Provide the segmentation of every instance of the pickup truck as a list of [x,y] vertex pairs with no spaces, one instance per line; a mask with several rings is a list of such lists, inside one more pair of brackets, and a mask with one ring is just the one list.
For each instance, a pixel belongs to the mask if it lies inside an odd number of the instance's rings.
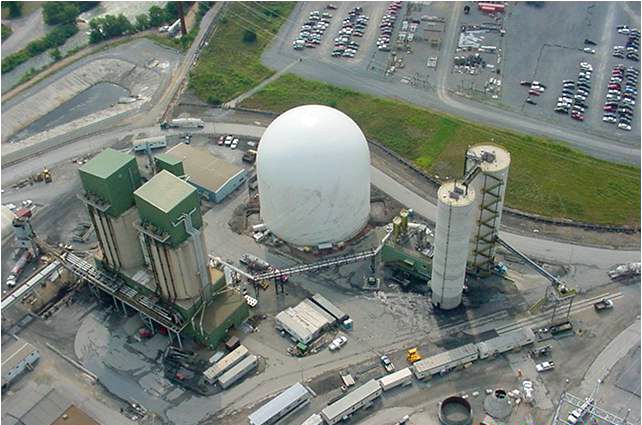
[[547,361],[535,365],[537,372],[543,372],[547,371],[552,370],[555,368],[555,363],[552,361]]
[[388,373],[394,372],[395,368],[394,364],[391,361],[387,355],[381,355],[380,359],[385,369]]
[[595,303],[594,302],[594,307],[596,311],[600,311],[609,309],[613,308],[614,304],[612,300],[606,298],[602,298],[602,299]]
[[530,351],[531,356],[534,357],[539,357],[547,355],[552,349],[552,345],[546,345],[546,346],[535,348]]

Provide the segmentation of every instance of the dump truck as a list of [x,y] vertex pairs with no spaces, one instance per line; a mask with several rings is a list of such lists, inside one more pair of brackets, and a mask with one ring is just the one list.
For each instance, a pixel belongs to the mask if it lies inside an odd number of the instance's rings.
[[610,279],[614,280],[623,279],[640,275],[641,271],[641,263],[631,263],[621,264],[616,266],[607,272]]
[[160,125],[160,129],[181,128],[204,128],[204,123],[202,119],[194,118],[176,118],[178,119],[173,119],[169,121],[163,121]]
[[421,355],[418,351],[416,347],[407,350],[407,361],[412,364],[423,359]]
[[597,302],[593,304],[596,311],[600,311],[609,309],[613,308],[614,304],[612,300],[606,298],[602,298]]

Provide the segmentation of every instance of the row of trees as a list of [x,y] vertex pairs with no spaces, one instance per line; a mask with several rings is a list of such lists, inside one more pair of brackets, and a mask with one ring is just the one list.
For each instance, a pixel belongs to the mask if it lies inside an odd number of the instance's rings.
[[63,45],[67,40],[78,32],[76,21],[77,17],[83,12],[97,6],[98,2],[85,1],[81,2],[72,2],[54,1],[44,3],[42,12],[45,23],[52,25],[56,25],[53,30],[41,38],[31,42],[23,49],[4,58],[1,64],[1,72],[4,73],[12,70],[32,57],[36,56],[52,48],[57,49],[52,52],[52,57],[56,60],[62,56],[60,52],[57,48]]

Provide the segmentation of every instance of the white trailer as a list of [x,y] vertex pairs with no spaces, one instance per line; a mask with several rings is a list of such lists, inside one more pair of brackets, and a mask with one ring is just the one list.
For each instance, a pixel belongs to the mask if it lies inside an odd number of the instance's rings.
[[318,414],[315,413],[306,419],[301,425],[323,425],[324,422],[322,417]]
[[398,371],[380,378],[378,381],[383,391],[388,391],[398,386],[403,386],[410,385],[412,381],[413,375],[410,368],[405,368]]
[[493,356],[498,355],[511,350],[518,350],[523,346],[531,344],[535,342],[536,338],[533,332],[530,328],[521,328],[516,330],[482,342],[477,344],[480,359],[484,359]]
[[225,372],[237,364],[250,354],[248,350],[245,346],[241,345],[231,352],[212,366],[203,372],[205,380],[212,385],[216,382],[217,378]]
[[251,354],[240,362],[235,366],[220,376],[218,382],[222,389],[226,389],[248,374],[256,368],[258,364],[258,360],[257,356]]
[[369,381],[335,402],[326,407],[320,412],[327,425],[334,425],[344,418],[348,417],[361,408],[371,404],[377,398],[381,395],[383,391],[378,381],[373,379]]
[[276,397],[249,415],[248,418],[250,425],[272,425],[292,412],[298,409],[308,402],[312,396],[306,387],[300,383],[296,383],[284,391]]
[[412,367],[415,375],[417,379],[429,379],[436,374],[443,374],[457,367],[462,366],[477,359],[478,355],[477,347],[473,344],[466,344],[466,345],[431,356],[414,363]]
[[173,119],[168,122],[164,122],[160,124],[161,129],[176,128],[203,128],[204,124],[203,120],[198,118],[176,118],[178,119]]

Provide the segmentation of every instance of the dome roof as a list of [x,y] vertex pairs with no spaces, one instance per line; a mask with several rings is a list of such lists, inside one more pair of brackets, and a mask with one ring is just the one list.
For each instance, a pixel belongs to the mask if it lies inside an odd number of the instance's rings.
[[257,171],[261,211],[261,215],[268,228],[279,237],[296,245],[314,245],[327,242],[339,242],[350,238],[360,231],[367,222],[370,208],[370,155],[366,139],[357,124],[345,114],[333,108],[317,105],[306,105],[289,110],[274,120],[266,130],[258,147],[257,160]]

